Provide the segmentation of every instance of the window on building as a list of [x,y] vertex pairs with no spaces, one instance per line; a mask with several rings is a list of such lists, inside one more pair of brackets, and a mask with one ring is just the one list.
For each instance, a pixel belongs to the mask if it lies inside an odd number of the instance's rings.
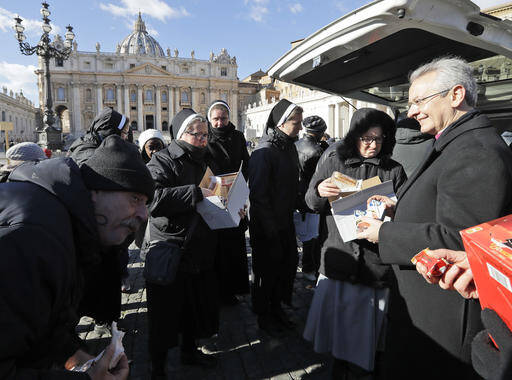
[[204,68],[201,68],[200,70],[200,74],[203,75],[205,75],[206,72]]
[[131,106],[131,110],[137,110],[137,107],[135,106]]
[[187,90],[182,90],[181,93],[181,103],[189,103],[189,94]]
[[167,92],[163,91],[165,92],[162,92],[161,98],[162,102],[167,102]]
[[167,131],[168,129],[168,123],[167,121],[163,121],[162,124],[162,131]]
[[133,130],[137,130],[137,121],[132,121],[130,125],[130,128]]
[[1,120],[3,121],[7,120],[6,119],[5,111],[2,111],[1,116]]
[[166,111],[169,109],[166,107],[162,107],[162,111]]
[[58,87],[57,92],[57,101],[65,101],[65,89],[62,87]]
[[109,101],[113,101],[115,100],[114,91],[112,88],[107,88],[106,93],[106,100]]
[[222,67],[221,70],[221,76],[227,76],[227,69],[226,67]]
[[132,90],[130,93],[130,101],[132,102],[136,102],[137,100],[137,96],[136,92]]
[[146,90],[145,95],[145,100],[149,102],[152,102],[153,100],[153,91],[151,90]]
[[181,72],[184,73],[188,73],[189,71],[189,70],[188,66],[182,66],[181,68]]
[[85,61],[84,64],[84,69],[90,69],[91,67],[91,62],[89,61]]
[[167,69],[165,65],[163,65],[160,67],[164,70],[168,70]]
[[129,67],[132,68],[136,67],[135,66],[135,64],[134,63],[130,63]]
[[112,70],[114,68],[114,64],[110,62],[105,62],[104,67],[106,68],[104,69]]
[[56,66],[59,67],[63,67],[64,60],[61,58],[56,58],[55,61]]
[[90,89],[86,89],[85,92],[85,97],[87,102],[93,101],[92,100],[92,90]]
[[203,91],[200,96],[200,100],[201,104],[205,104],[206,102],[205,94]]

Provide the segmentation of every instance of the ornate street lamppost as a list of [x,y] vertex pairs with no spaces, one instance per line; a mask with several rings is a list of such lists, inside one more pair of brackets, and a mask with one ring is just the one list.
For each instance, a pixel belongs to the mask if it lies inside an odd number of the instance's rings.
[[66,27],[67,31],[65,34],[64,48],[60,49],[56,48],[51,42],[49,34],[52,29],[50,25],[50,12],[48,8],[49,4],[42,1],[42,7],[40,11],[43,21],[42,27],[43,33],[37,45],[33,46],[26,42],[24,42],[26,38],[23,32],[25,29],[22,23],[23,20],[18,16],[14,18],[16,22],[13,28],[16,33],[16,38],[19,42],[20,50],[23,55],[31,55],[35,54],[42,58],[44,62],[44,91],[45,101],[43,115],[43,127],[37,131],[39,138],[38,144],[51,149],[60,149],[62,144],[61,137],[61,131],[53,127],[55,119],[53,109],[52,111],[53,104],[52,100],[49,63],[51,58],[59,59],[63,61],[68,58],[72,50],[72,45],[74,37],[73,28],[69,25]]

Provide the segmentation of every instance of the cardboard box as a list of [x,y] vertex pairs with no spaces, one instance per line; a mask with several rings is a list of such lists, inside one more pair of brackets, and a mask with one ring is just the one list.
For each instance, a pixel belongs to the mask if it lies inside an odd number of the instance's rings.
[[198,187],[208,188],[214,192],[214,196],[207,197],[197,204],[196,209],[197,211],[212,230],[237,227],[240,222],[239,210],[244,208],[247,202],[249,195],[249,190],[247,183],[240,170],[235,173],[231,173],[218,176],[214,176],[208,167]]
[[384,195],[396,201],[393,185],[392,181],[387,181],[382,184],[378,176],[362,181],[361,190],[349,194],[345,194],[340,198],[331,202],[331,211],[341,237],[344,242],[355,240],[357,233],[356,218],[355,214],[365,213],[367,209],[367,199],[373,195]]
[[478,292],[481,307],[493,309],[512,331],[512,215],[501,218],[460,231]]

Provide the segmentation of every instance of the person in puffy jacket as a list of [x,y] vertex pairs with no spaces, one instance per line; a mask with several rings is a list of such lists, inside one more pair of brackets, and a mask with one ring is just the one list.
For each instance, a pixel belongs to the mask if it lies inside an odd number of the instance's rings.
[[330,179],[334,171],[362,180],[377,176],[382,182],[392,181],[396,193],[407,179],[402,166],[390,158],[395,142],[395,123],[388,114],[375,109],[363,108],[356,111],[352,118],[349,131],[344,140],[326,153],[320,160],[306,195],[306,202],[311,209],[326,216],[327,229],[321,251],[320,275],[310,309],[304,333],[305,339],[313,342],[315,352],[330,352],[335,359],[333,378],[344,378],[349,375],[358,378],[371,375],[375,368],[376,355],[379,340],[384,333],[384,323],[388,301],[389,288],[392,284],[393,278],[391,266],[381,263],[378,246],[365,240],[343,241],[333,218],[328,197],[337,196],[341,191]]

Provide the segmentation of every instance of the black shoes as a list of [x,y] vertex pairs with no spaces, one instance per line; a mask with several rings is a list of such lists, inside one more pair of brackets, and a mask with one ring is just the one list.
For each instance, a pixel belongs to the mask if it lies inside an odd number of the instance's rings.
[[205,354],[199,350],[195,350],[194,352],[187,352],[181,351],[181,363],[187,365],[198,366],[204,368],[212,368],[216,367],[218,361],[216,357],[212,355]]
[[296,324],[290,319],[281,307],[277,308],[275,308],[272,312],[272,313],[275,318],[285,329],[292,330],[294,329]]

